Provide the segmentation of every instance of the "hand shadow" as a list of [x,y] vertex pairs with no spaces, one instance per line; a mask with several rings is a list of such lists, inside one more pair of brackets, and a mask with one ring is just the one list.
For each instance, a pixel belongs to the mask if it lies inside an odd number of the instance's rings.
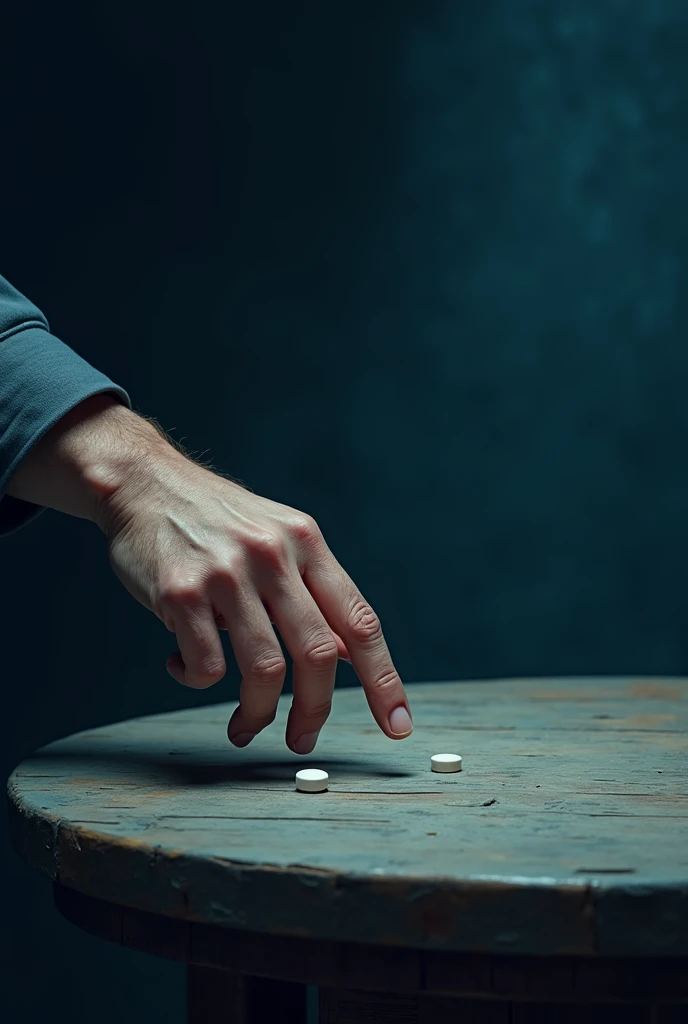
[[[278,758],[228,747],[225,758],[218,759],[216,750],[212,752],[213,760],[204,761],[198,754],[198,749],[161,751],[157,744],[129,742],[124,746],[101,736],[92,746],[85,738],[67,739],[40,749],[23,762],[19,770],[25,776],[35,771],[43,776],[62,777],[66,774],[94,782],[99,779],[110,784],[158,784],[166,782],[174,786],[210,786],[235,782],[272,782],[292,780],[298,768],[313,765],[314,756],[285,758]],[[329,758],[316,756],[317,766],[327,771],[379,778],[405,778],[413,776],[413,772],[392,768],[360,758]]]

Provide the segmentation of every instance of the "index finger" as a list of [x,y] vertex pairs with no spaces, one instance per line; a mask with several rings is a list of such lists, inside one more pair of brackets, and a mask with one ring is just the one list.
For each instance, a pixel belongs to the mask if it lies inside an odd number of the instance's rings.
[[403,739],[411,733],[413,728],[408,701],[401,679],[395,668],[383,634],[379,618],[330,551],[326,548],[326,552],[311,559],[303,571],[303,581],[313,596],[329,626],[341,637],[349,651],[353,666],[361,682],[373,716],[383,732],[390,738]]

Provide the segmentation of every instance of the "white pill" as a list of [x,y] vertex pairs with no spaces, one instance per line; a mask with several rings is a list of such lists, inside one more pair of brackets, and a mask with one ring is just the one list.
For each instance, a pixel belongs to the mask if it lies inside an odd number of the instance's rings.
[[323,792],[328,789],[329,776],[326,771],[317,769],[303,769],[296,772],[296,787],[298,791],[312,793]]
[[436,754],[431,757],[431,769],[436,772],[449,773],[458,772],[462,770],[462,759],[460,755],[448,753],[443,754]]

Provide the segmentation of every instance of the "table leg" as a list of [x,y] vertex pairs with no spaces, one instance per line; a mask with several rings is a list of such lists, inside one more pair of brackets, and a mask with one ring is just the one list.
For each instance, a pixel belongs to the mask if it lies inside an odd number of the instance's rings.
[[266,1024],[271,1021],[281,1024],[306,1024],[306,986],[298,984],[237,974],[189,964],[187,968],[187,1024]]
[[328,988],[321,988],[319,992],[319,1024],[383,1024],[420,1024],[419,1007],[419,997],[415,995],[398,995]]

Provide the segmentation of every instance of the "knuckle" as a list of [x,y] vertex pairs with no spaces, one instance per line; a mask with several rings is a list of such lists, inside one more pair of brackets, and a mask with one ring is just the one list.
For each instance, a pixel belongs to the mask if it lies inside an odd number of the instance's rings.
[[223,563],[216,566],[213,575],[213,579],[216,584],[236,590],[240,589],[243,583],[244,573],[244,567],[238,561]]
[[381,624],[379,618],[369,604],[362,599],[358,599],[351,610],[348,619],[348,628],[355,639],[361,642],[369,641],[378,639],[382,633]]
[[282,534],[275,532],[265,532],[254,535],[249,543],[250,548],[263,560],[275,566],[281,566],[287,562],[287,546],[286,541]]
[[327,699],[322,701],[305,705],[301,704],[297,705],[298,710],[300,717],[306,720],[324,720],[329,716],[332,708],[332,699]]
[[274,654],[266,655],[256,658],[250,667],[249,678],[253,681],[260,684],[270,684],[281,683],[286,672],[286,662],[281,655]]
[[305,646],[303,653],[304,661],[309,665],[320,668],[333,666],[337,663],[339,655],[337,646],[332,637],[320,637]]
[[197,605],[203,601],[203,590],[201,584],[197,581],[186,579],[177,579],[169,581],[161,587],[159,602],[163,606]]
[[209,659],[203,661],[199,667],[198,674],[200,677],[208,681],[208,685],[218,681],[222,678],[225,672],[225,664],[219,661],[215,658]]
[[291,522],[291,532],[298,541],[305,542],[313,542],[322,539],[322,534],[320,528],[313,517],[306,513],[302,513]]
[[382,692],[389,690],[393,690],[402,684],[399,674],[395,669],[391,668],[385,672],[375,681],[374,685],[375,691]]

